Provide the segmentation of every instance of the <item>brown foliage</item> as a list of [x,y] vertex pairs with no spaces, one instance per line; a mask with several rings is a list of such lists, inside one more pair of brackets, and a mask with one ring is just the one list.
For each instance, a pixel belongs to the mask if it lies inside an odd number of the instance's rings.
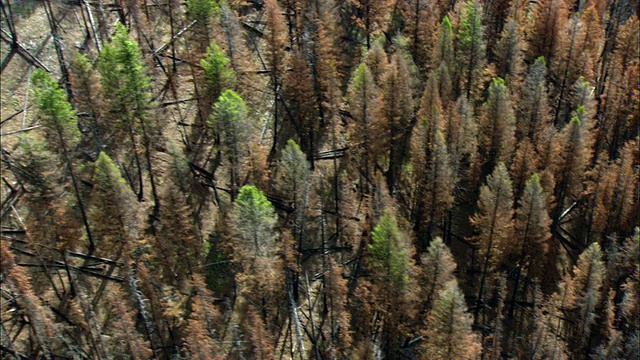
[[558,35],[561,31],[566,20],[566,6],[564,0],[544,0],[537,3],[534,12],[535,23],[529,37],[529,58],[533,59],[543,55],[546,59],[550,59]]

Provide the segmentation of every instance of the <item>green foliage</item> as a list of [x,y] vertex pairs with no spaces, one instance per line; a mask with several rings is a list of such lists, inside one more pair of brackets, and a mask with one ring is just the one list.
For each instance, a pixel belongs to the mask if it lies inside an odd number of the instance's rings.
[[470,48],[472,43],[477,40],[478,37],[482,28],[481,18],[479,13],[477,12],[473,1],[466,1],[464,5],[465,7],[461,18],[458,32],[456,36],[460,47]]
[[228,89],[233,87],[236,79],[236,74],[230,67],[230,59],[225,54],[218,44],[213,40],[207,49],[207,52],[205,58],[200,60],[200,63],[205,71],[205,79],[206,85],[210,94],[214,99],[218,98],[224,89]]
[[219,7],[215,0],[187,0],[185,1],[187,8],[187,15],[190,20],[195,20],[204,25],[208,25],[211,18],[218,13]]
[[571,125],[580,127],[581,126],[581,122],[579,117],[575,116],[571,119],[570,123]]
[[121,175],[120,171],[111,158],[104,152],[101,151],[95,164],[96,168],[94,181],[96,185],[105,192],[110,193],[114,195],[121,192],[119,191],[127,187],[123,186],[125,182]]
[[220,96],[214,106],[215,119],[220,123],[229,124],[240,121],[246,116],[246,107],[243,99],[233,90],[225,90]]
[[458,63],[458,74],[462,89],[466,90],[467,96],[477,88],[478,83],[481,79],[481,71],[484,66],[485,56],[485,48],[483,36],[484,32],[481,16],[481,8],[477,1],[467,1],[461,16],[458,31],[456,35],[457,42],[456,49],[456,59]]
[[453,63],[453,56],[454,52],[453,43],[453,34],[452,25],[450,20],[448,16],[445,16],[441,23],[440,30],[437,47],[435,50],[436,52],[436,56],[435,60],[444,63],[445,67],[450,67]]
[[273,250],[275,235],[274,227],[277,219],[273,206],[261,190],[251,185],[241,187],[238,196],[233,205],[232,219],[235,234],[245,243],[241,246],[253,246],[255,256],[265,256],[271,253]]
[[577,108],[574,112],[571,121],[571,123],[575,123],[576,125],[581,126],[584,120],[588,120],[586,118],[586,110],[584,106],[581,105],[577,107]]
[[130,39],[127,29],[121,24],[117,24],[112,42],[105,45],[99,59],[99,70],[105,94],[111,105],[113,111],[121,114],[126,120],[131,121],[135,118],[143,118],[149,106],[149,98],[150,80],[146,74],[146,69],[139,45],[134,41]]
[[247,120],[246,115],[247,109],[244,101],[237,93],[232,90],[225,90],[220,96],[213,107],[213,115],[209,120],[209,126],[223,134],[223,150],[231,157],[231,161],[235,164],[239,157],[239,153],[238,146],[248,141],[251,131],[252,126]]
[[408,275],[409,263],[406,235],[399,229],[396,218],[391,211],[387,209],[372,232],[373,243],[368,245],[371,251],[371,262],[374,267],[380,270],[391,284],[397,288],[402,289],[405,287],[409,279]]
[[74,57],[72,61],[72,66],[73,68],[78,70],[80,73],[85,74],[90,74],[92,71],[92,66],[91,62],[85,54],[77,52],[79,53],[75,53]]
[[[362,62],[356,69],[352,78],[351,88],[355,94],[360,88],[364,86],[371,86],[366,83],[371,82],[372,75],[366,63]],[[359,99],[349,99],[354,102],[361,100]]]
[[56,140],[62,140],[66,142],[79,140],[80,134],[77,125],[77,116],[70,103],[67,101],[65,92],[51,76],[41,69],[36,69],[32,77],[36,98],[37,106],[40,111],[41,117],[45,126],[56,133]]
[[536,189],[535,192],[543,191],[542,190],[540,186],[540,175],[539,177],[538,173],[534,173],[526,182],[526,187],[531,187],[532,189]]

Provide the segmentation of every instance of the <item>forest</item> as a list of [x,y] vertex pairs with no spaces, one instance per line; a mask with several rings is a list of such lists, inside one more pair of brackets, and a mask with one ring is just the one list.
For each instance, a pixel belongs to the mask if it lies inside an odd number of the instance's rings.
[[640,359],[640,3],[635,0],[0,0],[1,137],[0,359]]

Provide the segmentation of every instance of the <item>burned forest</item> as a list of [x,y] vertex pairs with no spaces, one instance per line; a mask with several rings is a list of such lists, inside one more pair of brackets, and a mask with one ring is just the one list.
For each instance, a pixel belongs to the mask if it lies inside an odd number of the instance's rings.
[[640,359],[640,4],[633,0],[0,0],[1,141],[0,188],[0,359],[450,359]]

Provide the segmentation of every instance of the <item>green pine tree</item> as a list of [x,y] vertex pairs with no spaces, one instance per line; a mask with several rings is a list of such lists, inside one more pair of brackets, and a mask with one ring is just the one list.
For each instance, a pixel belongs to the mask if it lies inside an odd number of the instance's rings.
[[455,57],[457,61],[457,76],[460,92],[460,94],[466,94],[467,99],[472,97],[479,89],[482,82],[482,73],[486,60],[484,34],[484,28],[482,24],[482,11],[479,1],[466,1],[460,21],[457,36],[456,53]]
[[252,185],[248,185],[241,188],[233,205],[233,209],[231,215],[231,228],[237,248],[251,248],[250,255],[256,257],[261,256],[269,257],[274,254],[276,236],[274,227],[277,219],[273,206],[261,190]]
[[40,116],[46,129],[46,135],[50,149],[58,153],[62,158],[70,174],[73,189],[87,237],[90,252],[96,250],[91,230],[87,218],[85,203],[81,195],[75,168],[72,162],[72,152],[76,147],[80,139],[80,132],[77,125],[77,116],[71,105],[66,98],[66,93],[52,77],[43,70],[37,68],[32,77],[37,106],[40,111]]
[[248,121],[246,114],[247,110],[244,101],[237,93],[232,90],[225,90],[218,99],[213,108],[214,111],[209,120],[209,126],[215,129],[221,135],[221,148],[222,152],[227,158],[229,162],[229,170],[232,200],[235,198],[240,181],[240,163],[244,156],[241,147],[245,147],[252,134],[252,123]]
[[371,253],[371,263],[373,267],[379,270],[383,279],[398,290],[404,290],[408,282],[409,278],[408,274],[410,265],[409,252],[409,245],[407,236],[398,226],[396,217],[387,209],[372,232],[373,243],[369,245]]

